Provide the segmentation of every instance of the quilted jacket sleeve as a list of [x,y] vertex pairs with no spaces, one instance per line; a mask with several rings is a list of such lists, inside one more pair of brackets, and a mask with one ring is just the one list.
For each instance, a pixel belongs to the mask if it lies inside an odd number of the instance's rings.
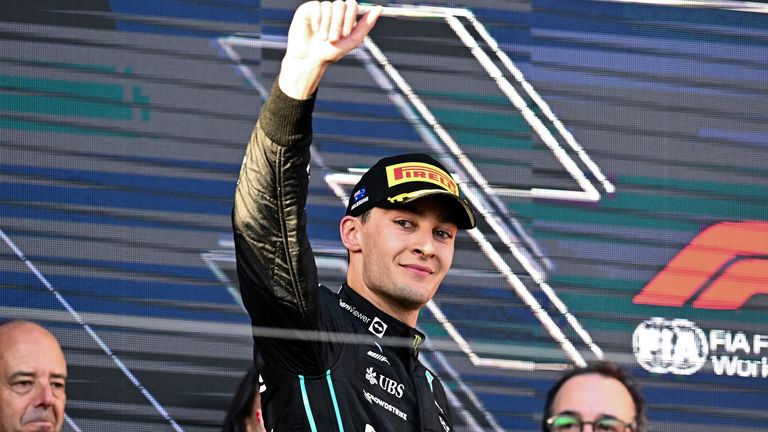
[[[305,210],[309,177],[310,145],[312,138],[311,117],[314,106],[314,96],[306,100],[296,100],[287,96],[275,85],[269,98],[263,107],[258,121],[248,144],[236,190],[233,212],[233,222],[239,283],[242,297],[254,327],[254,338],[266,362],[280,362],[286,369],[307,372],[320,367],[318,347],[309,342],[302,342],[301,333],[293,330],[319,330],[318,283],[316,266],[306,231],[307,216]],[[276,332],[288,335],[289,339],[274,337]]]

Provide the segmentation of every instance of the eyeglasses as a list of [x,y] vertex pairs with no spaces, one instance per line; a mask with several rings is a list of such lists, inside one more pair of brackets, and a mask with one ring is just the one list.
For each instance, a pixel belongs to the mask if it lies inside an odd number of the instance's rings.
[[586,424],[591,425],[594,432],[623,432],[627,430],[634,431],[634,423],[627,423],[613,416],[604,415],[593,421],[583,421],[580,417],[569,414],[560,414],[551,417],[546,421],[549,431],[554,432],[582,432]]

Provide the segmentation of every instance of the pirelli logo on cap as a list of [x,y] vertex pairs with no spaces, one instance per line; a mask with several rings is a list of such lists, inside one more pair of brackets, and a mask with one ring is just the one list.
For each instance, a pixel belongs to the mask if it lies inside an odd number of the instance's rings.
[[388,166],[386,168],[388,187],[392,187],[404,183],[412,182],[416,181],[432,183],[444,189],[457,196],[459,195],[459,191],[458,186],[449,174],[435,166],[429,164],[417,162],[407,162]]

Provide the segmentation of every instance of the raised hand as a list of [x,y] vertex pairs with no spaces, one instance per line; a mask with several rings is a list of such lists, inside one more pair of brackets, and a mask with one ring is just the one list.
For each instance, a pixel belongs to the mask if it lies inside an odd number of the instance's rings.
[[361,44],[366,35],[370,32],[382,11],[381,7],[372,8],[358,21],[358,6],[356,0],[337,1],[312,1],[302,4],[295,13],[289,29],[287,50],[281,66],[279,81],[280,89],[286,94],[297,99],[307,98],[313,93],[328,66],[342,58]]

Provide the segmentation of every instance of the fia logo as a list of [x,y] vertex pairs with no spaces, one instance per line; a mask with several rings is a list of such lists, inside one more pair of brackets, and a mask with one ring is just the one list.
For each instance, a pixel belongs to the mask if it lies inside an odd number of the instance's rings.
[[386,324],[376,316],[373,321],[369,327],[369,331],[379,338],[383,338],[384,335],[387,328],[387,324]]
[[648,371],[661,374],[668,373],[680,375],[691,375],[700,369],[706,361],[709,350],[706,334],[691,321],[680,319],[668,320],[656,317],[642,322],[635,330],[633,336],[633,350],[639,364]]

